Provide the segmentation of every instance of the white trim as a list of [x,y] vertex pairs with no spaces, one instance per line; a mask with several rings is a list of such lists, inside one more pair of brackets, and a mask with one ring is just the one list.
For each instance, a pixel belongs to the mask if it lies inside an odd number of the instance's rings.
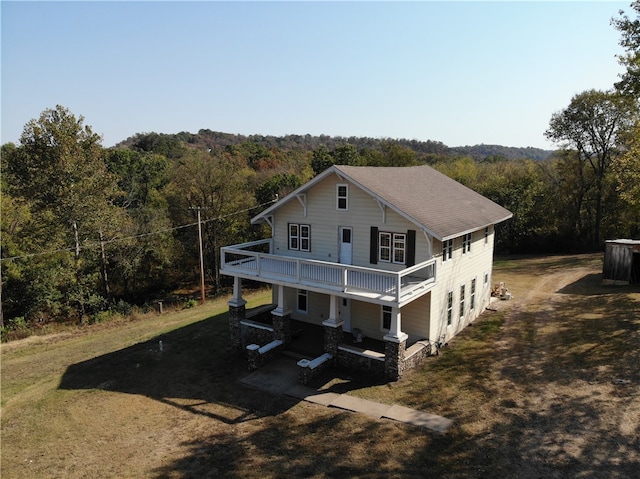
[[379,198],[375,198],[376,202],[382,213],[382,224],[385,224],[386,222],[386,206],[384,203],[383,204]]
[[453,317],[454,295],[454,290],[448,290],[445,299],[445,320],[447,328],[453,326]]
[[474,313],[476,309],[477,297],[477,277],[473,277],[471,280],[470,284],[469,297],[470,299],[469,312],[474,311]]
[[296,195],[296,197],[301,204],[303,208],[303,216],[307,218],[307,197],[305,193]]

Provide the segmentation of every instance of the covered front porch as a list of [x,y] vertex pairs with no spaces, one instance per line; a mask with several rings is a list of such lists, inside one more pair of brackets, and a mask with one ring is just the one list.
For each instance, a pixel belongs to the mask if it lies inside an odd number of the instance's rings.
[[340,298],[334,295],[329,298],[329,317],[320,324],[293,319],[286,305],[283,286],[273,285],[276,290],[277,303],[265,306],[260,310],[245,311],[245,302],[242,298],[241,279],[236,277],[233,297],[229,303],[229,319],[232,344],[241,350],[251,348],[250,354],[255,355],[255,351],[269,351],[273,348],[293,354],[300,358],[311,362],[322,357],[334,367],[360,372],[369,376],[391,380],[397,380],[405,370],[431,354],[431,349],[428,342],[418,342],[407,348],[408,335],[401,331],[401,319],[400,308],[396,307],[391,308],[391,324],[388,332],[382,340],[358,335],[355,331],[343,331],[344,322],[339,319],[339,310]]

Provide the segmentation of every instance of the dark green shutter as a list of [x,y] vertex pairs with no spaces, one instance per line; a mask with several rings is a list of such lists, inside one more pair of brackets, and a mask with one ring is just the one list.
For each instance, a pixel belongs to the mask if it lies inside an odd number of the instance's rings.
[[370,264],[377,264],[378,256],[378,228],[373,226],[372,226],[370,230]]
[[406,266],[409,267],[415,265],[416,257],[416,230],[407,230],[407,237]]

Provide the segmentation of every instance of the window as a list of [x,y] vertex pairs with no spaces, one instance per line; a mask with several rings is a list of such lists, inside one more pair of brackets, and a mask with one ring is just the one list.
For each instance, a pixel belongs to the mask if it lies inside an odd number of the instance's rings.
[[289,224],[289,249],[291,250],[310,251],[310,225]]
[[405,264],[406,240],[406,234],[394,234],[393,239],[393,263]]
[[390,306],[382,306],[382,329],[386,331],[390,330],[391,326],[392,316],[392,307]]
[[306,290],[298,290],[297,293],[297,308],[298,312],[307,313],[308,313],[308,291]]
[[489,227],[486,227],[484,232],[485,244],[487,244],[489,240]]
[[406,233],[398,233],[380,232],[379,235],[378,247],[379,251],[378,258],[380,262],[392,262],[398,264],[404,264],[406,256]]
[[336,210],[348,210],[348,184],[336,184]]
[[453,291],[449,291],[447,295],[447,326],[451,326],[452,322],[453,302]]
[[462,249],[462,253],[464,254],[468,252],[470,252],[471,246],[472,235],[473,234],[469,233],[463,236]]
[[460,299],[459,308],[460,318],[464,318],[465,308],[465,285],[461,285],[460,290]]
[[471,279],[470,298],[470,310],[474,310],[475,309],[476,291],[476,278]]
[[452,258],[453,244],[453,239],[451,239],[443,241],[442,246],[443,250],[442,257],[443,257],[442,261],[444,262]]
[[488,286],[489,277],[487,272],[484,273],[483,281],[485,288]]

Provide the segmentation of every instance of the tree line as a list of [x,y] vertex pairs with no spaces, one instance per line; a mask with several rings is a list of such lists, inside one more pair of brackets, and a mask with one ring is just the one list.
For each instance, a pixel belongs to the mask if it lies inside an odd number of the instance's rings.
[[[492,148],[485,155],[449,148],[439,142],[321,137],[290,135],[283,137],[241,136],[203,130],[196,134],[139,133],[113,148],[101,147],[101,139],[83,119],[62,106],[48,109],[26,124],[18,144],[2,144],[1,200],[2,216],[1,311],[6,327],[53,320],[98,321],[114,313],[127,314],[133,306],[164,298],[181,289],[188,293],[199,277],[198,211],[201,218],[204,267],[208,287],[214,295],[227,285],[219,273],[220,247],[264,237],[269,232],[250,225],[249,218],[333,164],[381,166],[430,165],[514,212],[513,219],[498,226],[498,253],[556,253],[600,250],[605,239],[640,236],[640,124],[638,120],[640,28],[638,18],[631,19],[622,12],[612,23],[622,33],[620,62],[628,69],[610,91],[589,90],[575,95],[568,106],[552,115],[546,135],[561,148],[542,157],[532,148],[530,158],[509,159],[500,148]],[[635,1],[631,8],[640,15],[640,3]]]

